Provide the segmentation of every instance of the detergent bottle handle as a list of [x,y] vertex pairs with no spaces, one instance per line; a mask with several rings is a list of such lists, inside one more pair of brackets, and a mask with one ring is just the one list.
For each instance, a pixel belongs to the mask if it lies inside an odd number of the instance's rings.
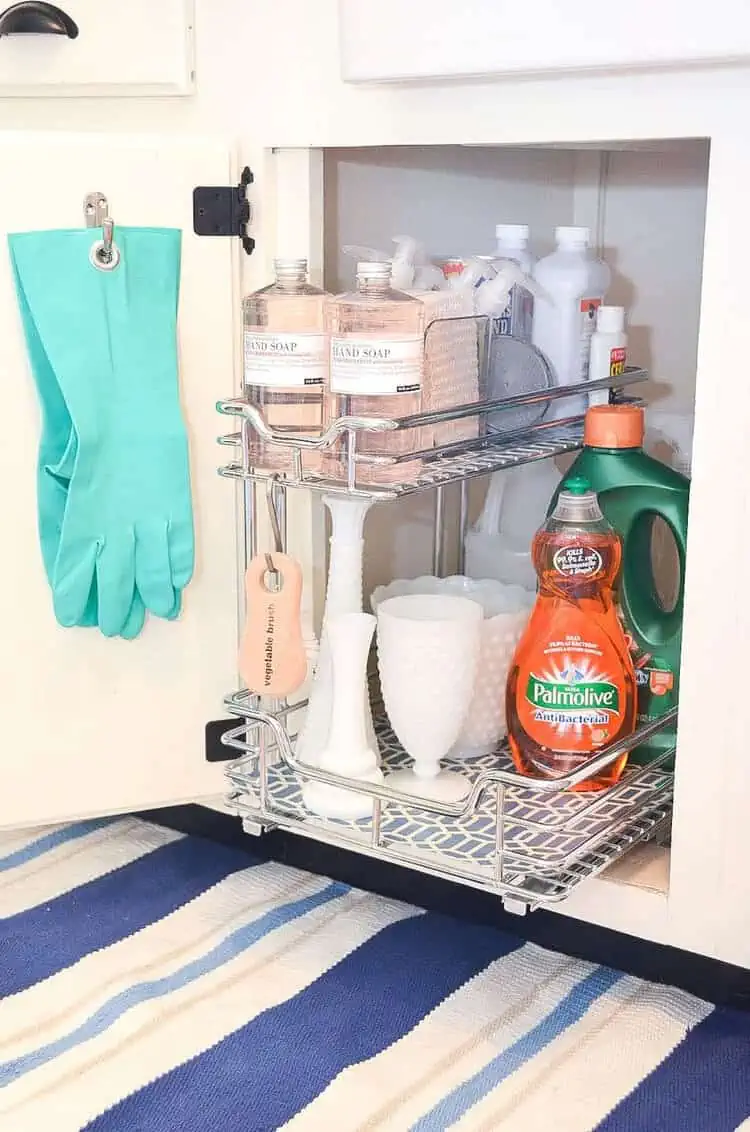
[[[686,554],[686,541],[685,530],[676,525],[668,514],[649,508],[645,508],[635,516],[624,552],[620,595],[626,617],[645,646],[657,651],[672,640],[680,630],[682,619]],[[676,546],[679,563],[679,589],[673,609],[665,609],[659,600],[654,582],[651,542],[654,520],[658,518],[667,526]],[[650,585],[644,587],[642,573],[646,562],[650,573]]]

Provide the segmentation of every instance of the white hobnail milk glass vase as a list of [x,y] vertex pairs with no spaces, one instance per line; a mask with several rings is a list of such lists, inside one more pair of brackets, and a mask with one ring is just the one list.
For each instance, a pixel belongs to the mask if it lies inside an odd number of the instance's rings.
[[466,597],[481,604],[483,612],[479,657],[472,700],[457,741],[449,754],[450,759],[478,757],[491,753],[507,732],[504,691],[515,650],[528,621],[534,597],[521,586],[505,584],[493,579],[476,580],[462,575],[455,575],[444,578],[426,575],[413,579],[398,579],[375,589],[371,596],[371,605],[376,614],[380,603],[390,598],[404,594],[453,594]]
[[[383,776],[378,764],[378,758],[370,745],[368,734],[366,704],[361,694],[376,618],[361,612],[337,615],[330,618],[327,627],[327,637],[332,673],[332,701],[331,722],[326,744],[318,755],[317,764],[321,769],[363,782],[382,783]],[[372,797],[309,779],[303,786],[303,797],[306,807],[312,812],[325,817],[352,820],[364,818],[372,815]]]
[[[304,763],[317,767],[320,754],[326,745],[331,727],[333,695],[333,674],[330,650],[327,637],[327,626],[332,618],[341,615],[362,612],[363,530],[366,515],[371,505],[370,499],[340,495],[323,495],[323,501],[331,515],[332,526],[327,587],[317,667],[313,680],[304,724],[297,741],[296,754]],[[363,695],[368,742],[376,758],[378,751],[370,707],[365,675],[363,679]]]
[[387,785],[418,796],[445,801],[455,801],[468,794],[470,781],[459,772],[441,770],[439,761],[447,755],[458,738],[472,698],[479,655],[483,612],[480,604],[466,597],[443,594],[409,594],[385,600],[378,605],[378,664],[385,708],[394,732],[407,753],[414,761],[414,768],[387,775]]

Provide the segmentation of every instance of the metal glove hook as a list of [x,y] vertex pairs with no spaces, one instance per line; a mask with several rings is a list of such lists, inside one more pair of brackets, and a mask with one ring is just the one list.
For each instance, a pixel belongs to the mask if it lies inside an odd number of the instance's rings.
[[91,263],[97,270],[110,271],[116,268],[120,261],[120,251],[114,240],[114,222],[108,214],[108,201],[104,194],[98,192],[87,194],[84,200],[84,218],[87,228],[102,227],[102,239],[95,242],[90,249],[89,258]]

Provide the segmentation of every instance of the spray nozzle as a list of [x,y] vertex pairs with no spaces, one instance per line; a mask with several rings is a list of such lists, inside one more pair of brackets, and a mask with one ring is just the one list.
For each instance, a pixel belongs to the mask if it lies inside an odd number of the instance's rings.
[[424,245],[411,236],[402,235],[393,237],[395,248],[392,254],[368,246],[352,245],[345,245],[342,249],[345,254],[354,258],[359,262],[390,262],[392,266],[392,286],[398,290],[446,290],[448,284],[441,270],[428,259]]

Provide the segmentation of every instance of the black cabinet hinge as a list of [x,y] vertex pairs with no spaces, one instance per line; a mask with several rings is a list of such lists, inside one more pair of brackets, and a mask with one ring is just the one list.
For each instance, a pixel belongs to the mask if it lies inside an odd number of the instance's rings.
[[222,744],[222,736],[230,730],[238,726],[237,718],[208,721],[205,726],[205,761],[210,762],[220,762],[233,760],[238,757],[237,751]]
[[247,234],[247,226],[250,220],[251,211],[247,195],[247,186],[253,183],[254,177],[250,169],[246,166],[242,173],[239,185],[231,186],[198,186],[193,189],[193,223],[195,235],[203,236],[239,237],[245,252],[250,256],[255,248],[255,240]]

